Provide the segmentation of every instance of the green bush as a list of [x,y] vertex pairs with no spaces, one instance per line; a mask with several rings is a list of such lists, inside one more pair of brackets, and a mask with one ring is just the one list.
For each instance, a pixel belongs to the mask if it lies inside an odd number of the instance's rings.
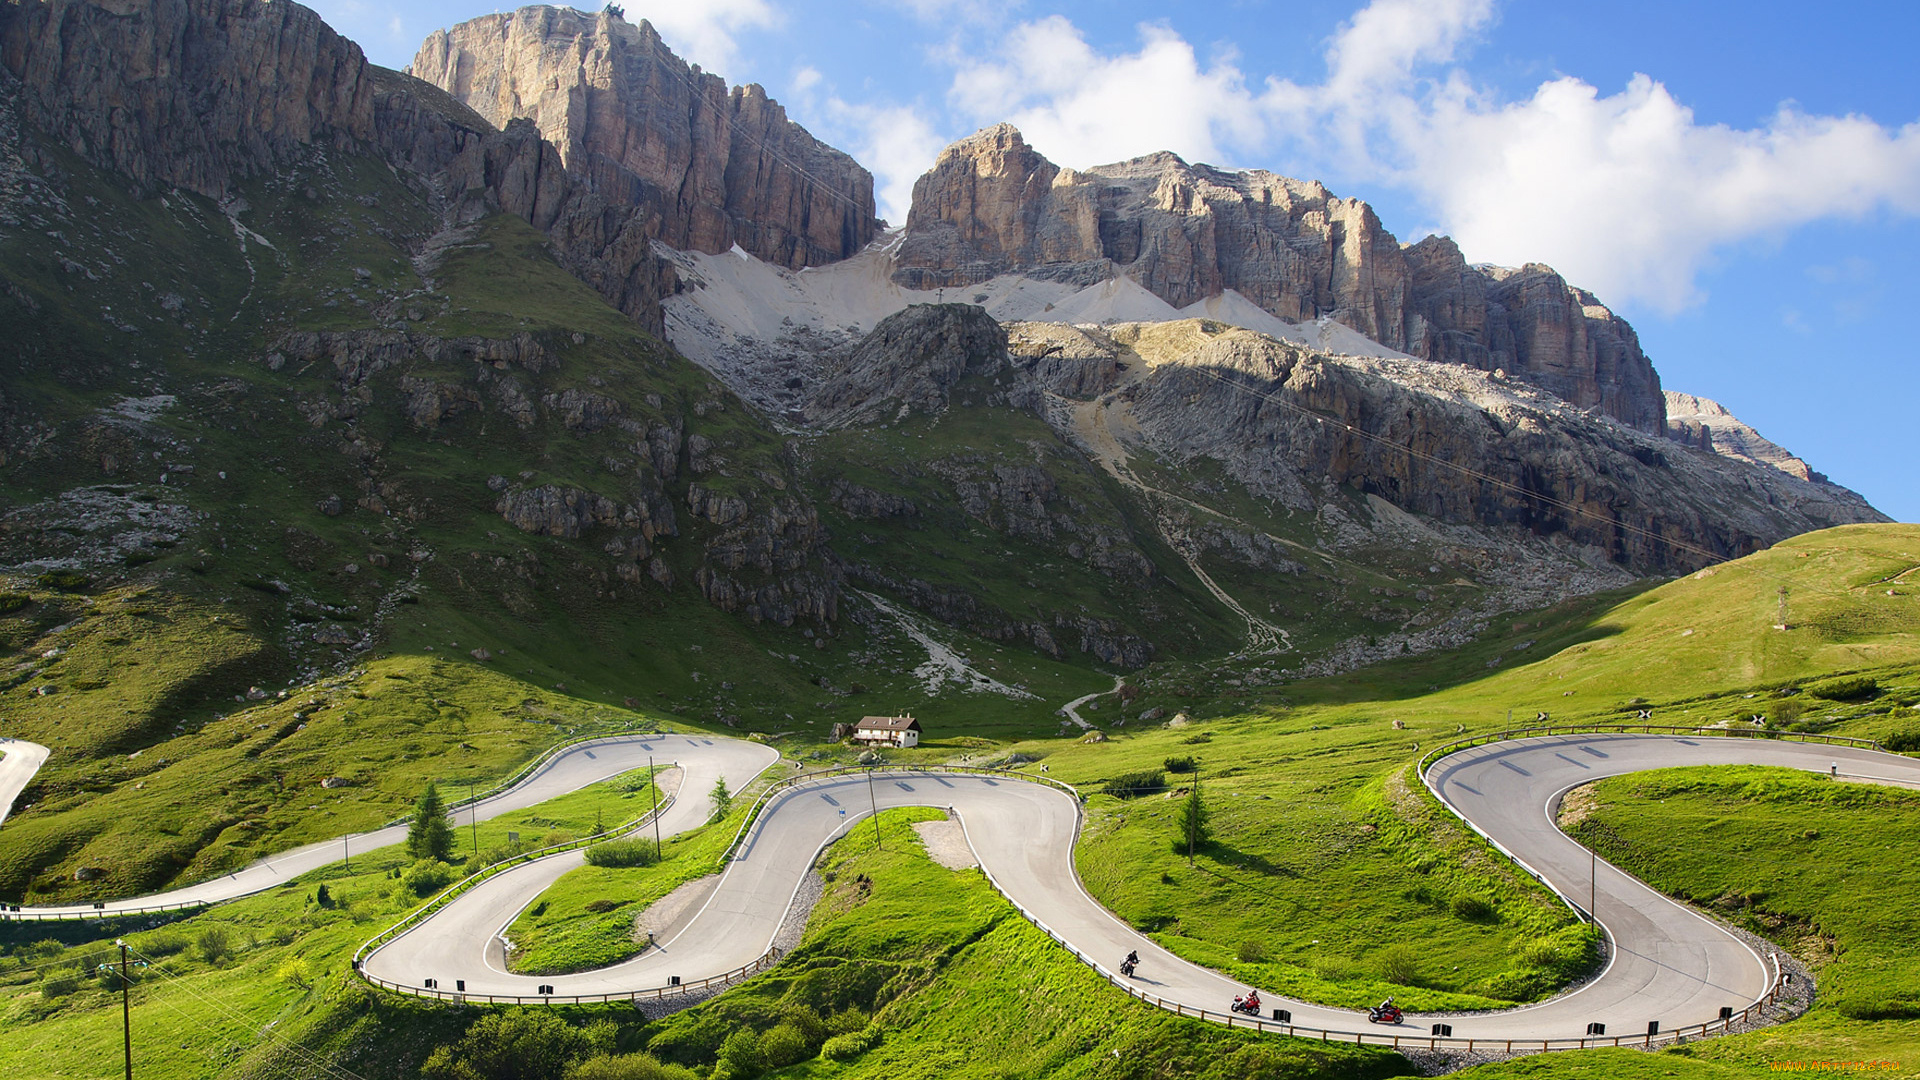
[[1789,698],[1776,700],[1769,704],[1766,715],[1769,726],[1784,727],[1792,724],[1800,719],[1804,710],[1802,703],[1797,700]]
[[13,593],[0,593],[0,615],[11,614],[28,606],[33,602],[31,597],[23,594]]
[[1920,730],[1890,733],[1879,740],[1883,748],[1891,752],[1900,753],[1920,752]]
[[90,585],[90,578],[73,570],[50,570],[37,575],[35,582],[42,587],[64,592],[82,592]]
[[1196,757],[1190,755],[1182,757],[1167,757],[1163,764],[1166,772],[1176,774],[1186,774],[1195,772],[1198,768],[1198,761]]
[[600,867],[619,868],[653,866],[658,860],[658,851],[654,840],[608,840],[585,850],[585,859],[589,864]]
[[1249,939],[1241,941],[1236,950],[1236,958],[1242,963],[1265,963],[1270,959],[1270,955],[1265,945],[1261,942]]
[[231,938],[225,927],[216,925],[207,927],[200,932],[195,942],[197,950],[202,958],[211,965],[218,966],[233,953]]
[[451,884],[455,875],[451,867],[435,859],[428,858],[418,860],[402,872],[400,881],[403,887],[419,897],[425,897]]
[[605,898],[600,898],[589,902],[584,906],[584,910],[590,913],[601,914],[615,910],[624,905],[623,901]]
[[1852,676],[1832,679],[1809,686],[1807,690],[1812,696],[1833,701],[1857,701],[1873,696],[1878,690],[1877,680],[1870,676]]
[[697,1074],[690,1069],[680,1065],[663,1063],[644,1052],[617,1056],[602,1054],[587,1058],[568,1067],[564,1080],[697,1080]]
[[1463,895],[1454,898],[1450,906],[1453,915],[1463,920],[1474,922],[1484,922],[1493,921],[1498,914],[1493,904],[1483,897],[1475,895]]
[[812,1048],[803,1032],[792,1023],[783,1023],[764,1033],[760,1038],[759,1052],[768,1067],[777,1069],[804,1060],[812,1055]]
[[766,1063],[761,1053],[759,1038],[750,1030],[743,1029],[734,1031],[721,1045],[716,1064],[710,1076],[716,1080],[751,1080],[765,1071]]
[[48,975],[39,985],[43,997],[49,1000],[70,995],[78,989],[80,981],[71,971]]
[[879,1027],[870,1025],[864,1029],[835,1036],[827,1040],[821,1050],[821,1057],[834,1061],[846,1062],[858,1057],[878,1045],[881,1040],[881,1033]]
[[1128,798],[1163,790],[1166,786],[1164,774],[1159,771],[1143,771],[1116,776],[1108,780],[1103,789],[1104,793],[1121,798]]

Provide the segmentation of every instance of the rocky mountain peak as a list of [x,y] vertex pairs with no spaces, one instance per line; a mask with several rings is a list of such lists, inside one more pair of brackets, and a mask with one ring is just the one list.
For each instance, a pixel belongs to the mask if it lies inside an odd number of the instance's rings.
[[973,285],[1007,273],[1084,285],[1125,276],[1179,309],[1233,290],[1274,316],[1297,324],[1329,317],[1387,347],[1423,358],[1506,372],[1541,386],[1580,408],[1594,408],[1651,434],[1666,429],[1658,377],[1629,325],[1543,265],[1496,271],[1469,265],[1452,241],[1438,236],[1404,248],[1364,201],[1335,197],[1321,184],[1260,171],[1238,172],[1193,165],[1166,151],[1080,172],[1059,168],[1027,145],[1016,130],[1003,123],[950,146],[915,186],[914,204],[894,280],[916,290]]
[[630,24],[606,10],[594,15],[543,4],[476,18],[428,36],[408,69],[503,127],[513,118],[528,118],[557,149],[569,173],[616,208],[632,208],[648,221],[647,235],[678,249],[720,253],[736,245],[763,260],[792,269],[838,261],[858,252],[878,231],[871,175],[849,157],[815,139],[758,86],[734,87],[673,55],[649,23]]

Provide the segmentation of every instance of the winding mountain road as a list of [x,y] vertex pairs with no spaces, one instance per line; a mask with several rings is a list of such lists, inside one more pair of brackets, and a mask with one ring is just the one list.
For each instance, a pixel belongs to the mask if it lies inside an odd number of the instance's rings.
[[[810,865],[822,849],[877,808],[932,806],[952,811],[990,880],[1032,920],[1130,992],[1172,1010],[1219,1013],[1245,986],[1169,953],[1104,909],[1085,892],[1073,868],[1072,850],[1081,824],[1080,802],[1064,790],[1016,775],[903,769],[797,778],[776,787],[701,908],[663,935],[658,946],[623,964],[573,975],[536,977],[506,973],[499,936],[518,911],[581,858],[576,851],[516,867],[468,891],[364,956],[364,974],[406,992],[443,995],[460,980],[468,997],[499,995],[535,999],[646,994],[749,967],[766,954]],[[1453,1044],[1469,1039],[1574,1045],[1596,1023],[1638,1042],[1653,1021],[1663,1033],[1716,1021],[1725,1007],[1739,1012],[1770,994],[1778,969],[1737,937],[1591,855],[1554,826],[1559,799],[1576,784],[1652,768],[1722,764],[1776,765],[1870,782],[1920,786],[1920,760],[1851,747],[1707,736],[1587,733],[1519,739],[1460,750],[1433,763],[1424,778],[1436,796],[1580,911],[1592,908],[1612,944],[1605,968],[1581,987],[1547,1002],[1499,1012],[1447,1017],[1408,1016],[1401,1026],[1368,1025],[1363,1014],[1264,995],[1267,1005],[1289,1010],[1291,1028],[1375,1040],[1398,1037],[1425,1045],[1433,1022],[1451,1023]],[[647,752],[685,769],[679,798],[663,816],[662,832],[695,828],[709,813],[700,795],[721,775],[736,789],[777,760],[765,746],[717,737],[660,736],[591,743],[558,756],[530,780],[482,806],[481,816],[534,802],[644,763]],[[132,911],[190,893],[200,898],[276,882],[337,857],[338,842],[292,852],[215,882],[123,904]],[[1143,957],[1136,978],[1122,981],[1111,971],[1130,949]],[[398,827],[360,838],[367,847],[401,838]]]

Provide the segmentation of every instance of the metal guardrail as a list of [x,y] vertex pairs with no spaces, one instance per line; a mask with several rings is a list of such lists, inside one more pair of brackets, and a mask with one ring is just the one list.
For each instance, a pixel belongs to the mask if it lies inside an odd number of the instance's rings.
[[920,765],[875,765],[836,766],[788,777],[771,785],[755,801],[719,860],[723,864],[732,860],[753,826],[758,823],[760,816],[775,797],[795,789],[804,784],[833,777],[874,773],[972,775],[991,778],[1007,777],[1054,786],[1082,802],[1085,797],[1073,786],[1049,777],[1017,772],[1011,768],[1001,769],[986,766]]
[[1198,1008],[1149,993],[1081,952],[1010,895],[983,864],[981,868],[991,886],[1025,919],[1085,965],[1130,996],[1177,1015],[1274,1034],[1402,1049],[1455,1049],[1505,1052],[1552,1051],[1626,1046],[1651,1048],[1725,1032],[1762,1014],[1775,1003],[1789,982],[1780,970],[1777,956],[1770,956],[1774,972],[1768,992],[1730,1017],[1658,1033],[1554,1039],[1522,1039],[1408,1035],[1377,1030],[1338,1031]]
[[[513,995],[468,993],[400,984],[359,972],[361,978],[384,989],[417,997],[464,1003],[532,1005],[594,1004],[661,999],[733,984],[775,964],[783,953],[777,948],[771,948],[753,962],[725,973],[693,982],[660,987],[593,995]],[[542,976],[525,976],[534,980]]]
[[[538,756],[492,787],[463,799],[445,804],[450,817],[460,810],[503,794],[531,778],[559,756],[571,750],[591,744],[631,739],[640,740],[671,737],[677,733],[658,731],[650,732],[609,732],[573,737],[549,747]],[[382,828],[408,823],[413,818],[410,813],[383,823]]]
[[1884,750],[1877,741],[1852,737],[1758,729],[1734,729],[1705,726],[1658,725],[1650,723],[1626,724],[1590,723],[1539,725],[1472,736],[1445,744],[1422,756],[1417,771],[1424,778],[1429,768],[1440,759],[1459,751],[1495,742],[1543,736],[1600,733],[1684,734],[1713,737],[1816,742],[1828,745],[1852,745],[1878,751]]
[[[508,870],[545,858],[629,835],[644,827],[672,806],[678,792],[668,795],[660,805],[638,818],[590,836],[522,853],[489,865],[449,887],[408,913],[405,917],[363,944],[352,957],[352,969],[363,978],[378,985],[389,986],[387,982],[365,974],[362,970],[364,959],[468,891]],[[396,985],[388,987],[404,989]]]
[[192,901],[161,905],[150,905],[128,908],[79,909],[60,911],[12,911],[6,906],[0,906],[0,921],[34,922],[43,921],[66,921],[115,918],[168,912],[201,910],[227,901]]

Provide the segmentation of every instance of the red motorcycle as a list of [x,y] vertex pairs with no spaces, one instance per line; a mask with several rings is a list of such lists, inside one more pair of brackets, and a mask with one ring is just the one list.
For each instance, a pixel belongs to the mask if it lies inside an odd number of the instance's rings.
[[1236,997],[1230,1007],[1231,1011],[1257,1017],[1261,1015],[1261,1001],[1257,993],[1252,993],[1244,997]]
[[1371,1023],[1379,1023],[1393,1025],[1401,1024],[1404,1018],[1402,1011],[1399,1007],[1393,1004],[1392,999],[1389,998],[1379,1006],[1373,1007],[1368,1010],[1368,1018]]

